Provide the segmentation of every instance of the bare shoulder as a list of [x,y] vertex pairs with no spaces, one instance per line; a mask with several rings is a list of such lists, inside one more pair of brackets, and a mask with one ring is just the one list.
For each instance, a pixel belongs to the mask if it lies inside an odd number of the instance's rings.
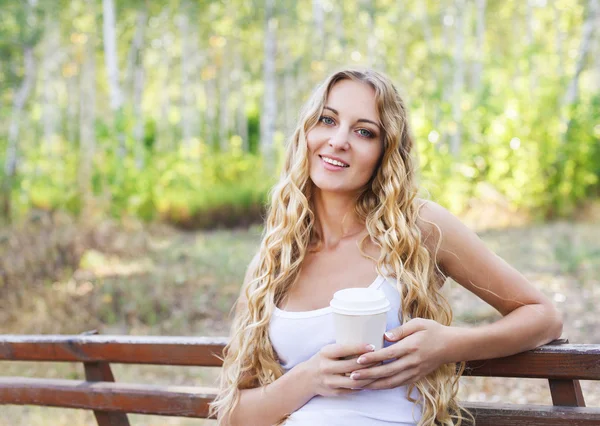
[[447,215],[452,215],[449,211],[440,205],[432,201],[423,199],[416,199],[415,202],[417,206],[418,214],[416,224],[420,230],[423,242],[431,252],[436,249],[435,248],[439,243],[443,233],[441,228],[448,219]]
[[427,248],[429,252],[435,255],[436,263],[445,271],[448,263],[454,261],[455,254],[462,249],[473,250],[481,250],[481,243],[475,232],[467,227],[461,220],[444,207],[437,203],[429,200],[417,199],[416,201],[418,209],[417,225],[421,232],[422,242]]

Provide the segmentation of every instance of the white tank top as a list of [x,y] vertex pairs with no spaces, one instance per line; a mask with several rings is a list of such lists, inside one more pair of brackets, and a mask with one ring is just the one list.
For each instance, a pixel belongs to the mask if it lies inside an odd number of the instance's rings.
[[[293,413],[285,423],[285,426],[367,426],[416,425],[421,416],[421,406],[407,400],[407,386],[402,386],[393,389],[377,390],[364,390],[352,394],[331,397],[315,396],[310,401]],[[276,307],[270,323],[269,335],[272,344],[279,357],[280,363],[286,373],[296,365],[309,359],[324,346],[335,342],[333,321],[331,308],[327,307],[315,310],[296,312],[285,311]],[[379,275],[369,287],[381,289],[390,302],[392,308],[388,311],[386,330],[399,326],[400,295],[396,287],[396,280]],[[419,393],[415,387],[412,396],[416,399]],[[385,341],[384,347],[393,344]]]

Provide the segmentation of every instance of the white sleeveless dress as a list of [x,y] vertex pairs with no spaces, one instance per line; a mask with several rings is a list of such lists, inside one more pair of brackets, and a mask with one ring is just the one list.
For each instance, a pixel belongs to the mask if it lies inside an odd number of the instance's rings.
[[[285,423],[285,426],[399,426],[416,425],[421,416],[421,405],[410,402],[407,398],[407,386],[402,386],[393,389],[377,390],[364,390],[352,394],[331,397],[315,396],[310,401],[293,413]],[[286,311],[276,308],[271,320],[269,332],[271,342],[278,355],[285,373],[296,365],[309,359],[324,346],[335,342],[333,321],[331,308],[327,307],[321,309],[297,312]],[[369,287],[382,290],[390,302],[392,308],[388,311],[386,331],[400,325],[398,314],[400,306],[400,295],[396,288],[396,280],[379,275]],[[412,395],[416,400],[419,394],[415,387]],[[393,344],[386,341],[384,347]]]

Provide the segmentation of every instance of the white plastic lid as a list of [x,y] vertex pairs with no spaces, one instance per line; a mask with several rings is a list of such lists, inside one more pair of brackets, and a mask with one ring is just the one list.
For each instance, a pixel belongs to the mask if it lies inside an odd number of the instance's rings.
[[348,288],[336,292],[330,302],[330,305],[334,313],[349,315],[373,315],[383,313],[390,310],[390,303],[383,292],[379,289],[367,288]]

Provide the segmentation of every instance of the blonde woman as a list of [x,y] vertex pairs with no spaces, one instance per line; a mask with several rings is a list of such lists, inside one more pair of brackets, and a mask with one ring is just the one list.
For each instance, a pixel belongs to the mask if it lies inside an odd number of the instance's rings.
[[[530,284],[526,278],[489,250],[473,232],[439,204],[417,198],[413,146],[404,103],[389,78],[372,70],[347,70],[334,73],[317,89],[302,112],[300,122],[289,143],[281,179],[275,187],[259,252],[250,264],[237,306],[230,343],[226,349],[220,391],[211,409],[221,426],[268,426],[276,424],[295,426],[459,425],[463,418],[456,396],[462,361],[506,356],[545,344],[562,335],[562,319],[552,303]],[[371,287],[383,290],[393,306],[387,317],[386,345],[376,352],[366,345],[351,346],[335,344],[329,303],[335,291],[352,287]],[[504,317],[494,323],[471,328],[451,327],[452,311],[439,291],[448,276],[498,310]]]

